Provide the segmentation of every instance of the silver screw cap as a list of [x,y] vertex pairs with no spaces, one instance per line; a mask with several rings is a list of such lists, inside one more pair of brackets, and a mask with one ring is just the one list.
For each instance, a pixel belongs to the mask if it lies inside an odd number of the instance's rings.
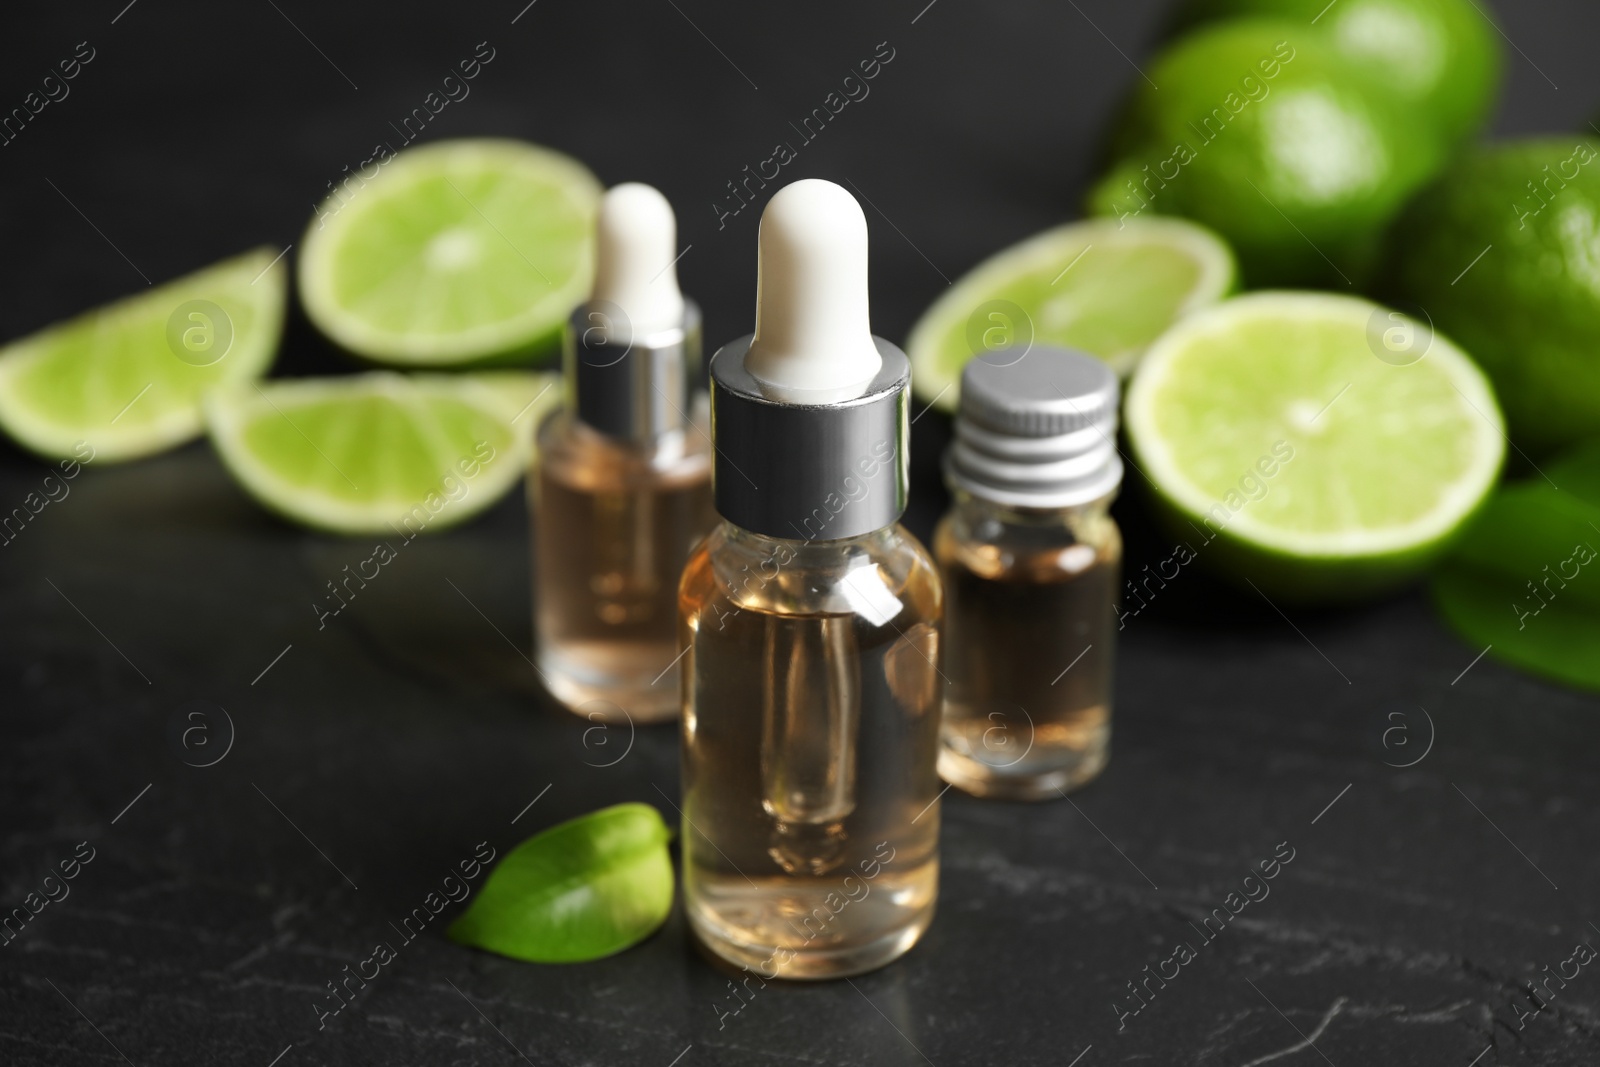
[[1079,351],[1037,345],[1025,350],[1002,349],[984,353],[970,361],[963,371],[955,441],[944,458],[947,484],[979,497],[1014,506],[1054,508],[1084,504],[1113,492],[1122,481],[1123,467],[1115,445],[1120,391],[1117,377],[1104,362]]

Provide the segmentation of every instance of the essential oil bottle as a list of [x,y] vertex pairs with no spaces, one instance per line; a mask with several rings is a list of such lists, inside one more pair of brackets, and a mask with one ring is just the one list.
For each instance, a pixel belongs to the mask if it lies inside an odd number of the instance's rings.
[[866,221],[854,197],[834,183],[804,179],[777,192],[761,219],[756,332],[717,351],[710,364],[717,526],[687,564],[681,588],[683,659],[683,892],[690,926],[710,951],[763,977],[818,979],[855,974],[884,965],[908,950],[931,921],[937,892],[939,678],[941,591],[932,559],[898,522],[906,503],[910,365],[901,350],[871,334],[868,314]]
[[1119,389],[1115,374],[1101,361],[1076,351],[1036,347],[988,352],[964,368],[955,440],[945,457],[945,475],[954,503],[936,530],[934,548],[947,596],[942,666],[947,682],[938,768],[944,780],[973,795],[1024,800],[1056,798],[1094,778],[1108,762],[1111,725],[1116,600],[1122,550],[1120,533],[1108,510],[1121,482],[1122,466],[1115,444]]
[[599,214],[594,295],[569,320],[564,349],[565,404],[542,424],[529,484],[533,544],[536,662],[547,688],[571,709],[596,721],[654,721],[673,717],[678,711],[677,585],[690,549],[714,524],[710,484],[710,443],[704,402],[693,385],[702,361],[698,307],[681,295],[674,268],[676,220],[666,199],[651,186],[630,182],[607,191]]

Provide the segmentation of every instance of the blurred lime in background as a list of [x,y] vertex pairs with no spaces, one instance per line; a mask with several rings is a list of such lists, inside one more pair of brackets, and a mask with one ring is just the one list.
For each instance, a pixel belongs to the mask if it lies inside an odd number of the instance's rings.
[[79,441],[88,444],[96,463],[132,459],[158,453],[201,435],[201,395],[218,383],[252,381],[266,372],[275,357],[283,324],[288,272],[277,249],[261,248],[45,329],[0,349],[0,425],[13,439],[41,456],[57,459],[71,458]]
[[1240,16],[1277,16],[1317,28],[1335,49],[1403,101],[1427,117],[1447,142],[1465,139],[1481,128],[1489,117],[1501,80],[1502,57],[1497,31],[1485,9],[1472,0],[1280,0],[1190,0],[1179,7],[1175,25],[1181,29]]
[[534,426],[559,397],[555,374],[503,373],[404,376],[390,371],[358,375],[242,384],[219,389],[208,396],[205,408],[212,443],[227,470],[258,502],[292,521],[338,533],[412,536],[458,524],[488,508],[520,481],[530,457]]
[[1269,19],[1240,19],[1205,26],[1178,40],[1154,59],[1116,124],[1109,172],[1090,190],[1090,210],[1124,219],[1155,213],[1179,215],[1210,225],[1234,246],[1247,284],[1355,286],[1366,280],[1375,259],[1382,230],[1412,192],[1438,171],[1445,143],[1429,122],[1380,80],[1336,50],[1323,33],[1304,23]]
[[567,315],[586,297],[592,280],[593,232],[601,186],[584,165],[555,151],[512,140],[438,141],[394,155],[345,183],[318,208],[301,248],[300,296],[310,318],[334,342],[370,361],[399,366],[456,366],[493,361],[523,361],[554,350]]
[[1122,375],[1131,370],[1146,347],[1176,320],[1223,297],[1235,287],[1235,266],[1229,247],[1211,231],[1184,220],[1152,217],[1126,221],[1092,220],[1055,227],[1002,250],[974,268],[943,293],[913,327],[907,345],[918,395],[953,413],[963,365],[977,354],[1002,347],[1026,348],[1034,343],[1073,346],[1104,359]]
[[1510,142],[1474,149],[1409,205],[1390,237],[1385,295],[1423,307],[1437,327],[1457,339],[1489,373],[1506,414],[1513,440],[1534,455],[1600,432],[1600,139],[1572,135]]
[[1445,338],[1387,308],[1360,299],[1324,293],[1262,292],[1232,299],[1188,317],[1152,346],[1129,388],[1124,420],[1136,467],[1147,479],[1174,536],[1208,566],[1281,601],[1322,603],[1361,600],[1411,580],[1441,553],[1491,491],[1505,457],[1502,425],[1491,390],[1479,369]]

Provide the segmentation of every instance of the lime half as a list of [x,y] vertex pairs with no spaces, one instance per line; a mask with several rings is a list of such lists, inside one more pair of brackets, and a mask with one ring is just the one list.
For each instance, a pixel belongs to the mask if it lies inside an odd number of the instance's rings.
[[395,155],[366,182],[355,176],[317,208],[301,250],[300,294],[309,316],[326,335],[351,352],[376,362],[405,366],[444,366],[534,355],[553,344],[572,309],[586,297],[592,281],[594,226],[601,186],[586,168],[567,156],[529,144],[506,140],[442,141]]
[[1130,371],[1146,347],[1176,320],[1225,296],[1234,287],[1235,263],[1226,243],[1206,229],[1180,219],[1087,220],[1050,229],[993,255],[956,282],[924,314],[910,333],[908,348],[917,393],[947,411],[955,411],[961,370],[974,355],[998,348],[1048,344],[1072,346],[1104,359],[1121,374]]
[[1443,549],[1492,490],[1504,457],[1503,421],[1486,379],[1469,357],[1425,324],[1361,299],[1317,293],[1266,292],[1235,298],[1184,320],[1150,349],[1129,391],[1124,420],[1136,461],[1190,552],[1266,593],[1305,603],[1359,599],[1410,579]]
[[258,378],[274,359],[283,323],[287,272],[274,249],[262,248],[52,326],[0,349],[0,427],[25,447],[47,458],[71,458],[79,441],[89,445],[95,462],[129,460],[161,452],[198,436],[203,428],[199,398],[217,383]]
[[457,524],[494,504],[522,477],[530,455],[534,426],[559,395],[554,374],[427,375],[410,377],[387,371],[347,377],[249,383],[217,390],[208,397],[205,410],[213,444],[227,469],[254,498],[275,512],[301,524],[342,533],[396,533],[404,537]]

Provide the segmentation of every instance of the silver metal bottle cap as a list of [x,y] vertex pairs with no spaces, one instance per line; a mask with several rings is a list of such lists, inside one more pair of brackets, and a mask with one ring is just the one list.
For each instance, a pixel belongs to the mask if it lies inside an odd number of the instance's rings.
[[694,383],[701,361],[701,316],[696,303],[686,299],[684,317],[678,326],[641,336],[633,336],[621,309],[604,301],[581,305],[569,319],[564,340],[564,366],[568,408],[581,421],[603,435],[642,444],[688,428],[693,399]]
[[872,338],[883,365],[859,398],[824,404],[787,403],[768,399],[743,363],[753,335],[726,344],[713,355],[710,365],[712,435],[716,450],[713,481],[716,508],[726,520],[744,529],[775,538],[822,541],[858,536],[895,524],[906,508],[909,458],[909,360],[899,348],[878,337]]
[[1115,490],[1124,472],[1115,444],[1118,420],[1119,381],[1105,362],[1073,349],[1036,346],[1026,350],[1002,349],[985,353],[970,361],[963,370],[955,440],[945,456],[945,476],[949,486],[998,503],[1030,507],[1069,507],[1093,501]]

